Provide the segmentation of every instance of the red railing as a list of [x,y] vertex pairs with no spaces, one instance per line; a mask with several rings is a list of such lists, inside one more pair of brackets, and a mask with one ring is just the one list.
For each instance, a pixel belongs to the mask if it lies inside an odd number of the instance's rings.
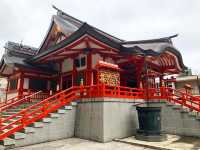
[[[36,93],[37,92],[29,92],[29,95],[31,95],[33,96],[30,96],[32,97],[30,99],[32,100],[30,101],[41,100],[48,98],[49,97],[49,93],[41,91],[42,92],[40,92],[36,94],[33,93]],[[33,94],[34,94],[34,95],[33,95],[32,94]]]
[[7,137],[13,133],[20,130],[21,129],[42,118],[46,117],[49,113],[54,111],[70,102],[75,99],[79,97],[76,93],[76,91],[80,88],[74,87],[68,89],[54,95],[35,104],[24,109],[17,113],[6,118],[1,118],[0,125],[0,132],[1,130],[0,136],[0,140],[1,140]]
[[196,97],[188,93],[187,93],[177,90],[170,88],[168,88],[168,95],[167,100],[172,103],[176,103],[182,105],[184,107],[189,108],[192,112],[193,110],[199,112],[200,112],[200,98],[198,97]]
[[4,101],[0,102],[0,108],[1,106],[14,101],[20,98],[19,97],[18,95],[16,96],[11,98],[7,100],[2,100]]
[[20,98],[15,98],[11,100],[7,101],[8,102],[0,106],[0,112],[4,111],[10,108],[15,107],[25,102],[32,102],[35,100],[35,96],[36,98],[38,94],[42,93],[43,92],[41,91],[31,94],[25,95],[23,95],[23,98],[19,99]]
[[79,86],[70,88],[60,92],[26,108],[15,114],[5,118],[0,118],[0,140],[1,140],[29,125],[49,115],[49,113],[53,112],[65,105],[71,102],[80,98],[99,97],[109,97],[122,98],[126,99],[126,98],[134,100],[136,99],[153,100],[159,100],[161,99],[180,104],[186,107],[190,108],[199,112],[200,110],[200,102],[199,98],[196,98],[188,94],[169,88],[162,87],[158,89],[149,89],[131,88],[119,86],[110,86],[101,84],[103,85],[83,86]]

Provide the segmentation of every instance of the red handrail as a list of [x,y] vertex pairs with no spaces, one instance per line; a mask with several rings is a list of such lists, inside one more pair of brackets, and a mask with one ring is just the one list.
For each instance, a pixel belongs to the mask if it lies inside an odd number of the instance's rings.
[[[193,110],[200,112],[200,99],[193,96],[189,94],[180,92],[170,88],[162,87],[158,89],[151,89],[133,88],[118,86],[112,86],[101,84],[102,85],[84,86],[75,86],[60,92],[26,108],[17,113],[6,118],[1,118],[0,123],[0,140],[5,138],[17,131],[35,122],[36,121],[45,117],[50,113],[67,104],[79,98],[98,97],[109,97],[126,98],[134,100],[136,99],[157,100],[164,99],[173,102],[178,103]],[[148,94],[146,93],[148,89]],[[148,97],[148,99],[145,98]]]
[[192,112],[193,110],[199,112],[200,112],[200,98],[198,97],[196,97],[188,93],[185,93],[181,91],[179,91],[175,89],[169,88],[170,94],[169,92],[168,101],[180,104],[181,105],[184,107],[189,108]]
[[10,102],[13,102],[14,100],[19,98],[18,94],[17,96],[11,98],[7,100],[5,100],[2,102],[0,102],[0,108],[3,104],[4,105]]
[[[24,109],[17,113],[6,118],[1,120],[0,131],[2,131],[6,129],[6,132],[2,132],[0,135],[0,140],[4,139],[5,138],[13,133],[38,120],[45,117],[46,116],[51,112],[55,111],[56,110],[62,106],[65,105],[75,99],[79,97],[76,93],[79,89],[78,87],[72,87],[54,95],[35,104]],[[14,122],[13,120],[14,118]]]
[[9,102],[11,103],[7,103],[1,106],[0,107],[0,112],[7,110],[7,109],[18,105],[26,101],[30,100],[30,98],[42,92],[43,91],[38,91],[38,92],[31,94],[27,95],[23,95],[23,98],[19,99],[16,99],[12,101]]

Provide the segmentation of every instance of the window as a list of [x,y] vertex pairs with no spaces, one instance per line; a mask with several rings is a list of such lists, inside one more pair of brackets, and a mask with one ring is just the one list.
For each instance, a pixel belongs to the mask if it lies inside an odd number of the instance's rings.
[[76,67],[80,67],[80,63],[79,59],[75,59],[75,65]]
[[85,66],[86,62],[85,64],[85,57],[82,57],[81,60],[81,66]]
[[17,89],[18,79],[14,79],[10,80],[9,90],[10,89],[11,90],[13,90]]
[[82,58],[76,58],[75,61],[75,65],[77,68],[82,67],[84,67],[86,64],[86,58],[84,57],[80,57]]
[[42,90],[44,90],[42,91],[47,90],[47,81],[46,80],[34,79],[30,79],[29,86],[29,88],[36,91]]

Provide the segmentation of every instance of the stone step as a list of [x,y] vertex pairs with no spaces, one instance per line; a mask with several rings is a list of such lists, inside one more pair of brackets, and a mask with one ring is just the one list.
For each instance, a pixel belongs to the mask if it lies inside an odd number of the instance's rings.
[[27,104],[19,105],[13,108],[20,109],[26,108],[35,104],[36,103],[29,103],[31,104]]
[[197,116],[197,112],[189,112],[188,115],[192,117],[196,117]]
[[43,117],[42,122],[46,123],[50,123],[52,121],[51,118],[44,118]]
[[41,128],[45,125],[41,122],[35,122],[31,124],[30,127],[39,128]]
[[21,130],[19,132],[27,134],[32,133],[36,132],[35,131],[35,128],[31,127],[26,127]]
[[168,106],[173,106],[175,104],[168,102],[165,104]]
[[[4,114],[6,115],[2,115],[2,119],[5,119],[11,116],[11,115]],[[16,120],[22,117],[20,116],[15,116],[17,117],[11,119]]]
[[74,108],[70,105],[68,106],[64,106],[64,109],[67,110],[72,110]]
[[7,115],[12,115],[18,113],[16,112],[2,112],[3,116],[4,114]]
[[180,111],[182,113],[189,113],[189,109],[187,108],[181,108]]
[[15,143],[15,140],[11,138],[6,138],[2,140],[0,140],[0,145],[7,146],[13,145],[14,147]]
[[48,115],[52,118],[58,118],[59,116],[59,114],[57,113],[51,113]]
[[16,139],[14,140],[24,139],[26,136],[26,134],[21,132],[15,132],[15,133],[10,135],[9,138]]
[[3,112],[18,112],[22,110],[23,109],[17,108],[12,108],[14,109],[9,109]]
[[182,108],[182,106],[180,105],[176,105],[176,104],[171,107],[174,109],[181,110]]
[[66,110],[62,109],[58,109],[57,112],[59,114],[65,114]]
[[[3,126],[5,126],[9,125],[9,123],[2,123]],[[17,125],[12,125],[11,128],[13,127],[17,127]]]
[[71,102],[71,104],[70,102],[71,106],[77,106],[77,102]]

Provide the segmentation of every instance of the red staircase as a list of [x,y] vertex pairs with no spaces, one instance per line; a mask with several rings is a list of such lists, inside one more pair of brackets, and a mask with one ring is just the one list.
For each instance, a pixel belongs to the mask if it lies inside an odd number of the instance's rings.
[[[59,108],[69,103],[78,97],[75,92],[76,92],[76,88],[74,87],[68,89],[54,95],[41,101],[37,102],[36,103],[25,108],[18,112],[7,117],[1,117],[0,124],[0,140],[1,140],[9,136],[15,132],[20,130],[36,121],[45,117],[51,112],[55,111]],[[23,99],[20,100],[20,103],[23,102],[23,104],[27,98],[25,98],[25,100]],[[19,101],[14,102],[16,103],[12,103],[12,106],[17,103],[19,103]]]
[[[189,94],[185,93],[169,88],[162,87],[158,89],[151,89],[131,88],[119,86],[97,85],[92,86],[84,86],[72,87],[40,101],[35,101],[35,103],[30,103],[28,100],[30,97],[25,98],[11,102],[5,106],[1,107],[4,111],[10,108],[15,106],[16,108],[25,103],[25,102],[29,102],[30,104],[23,109],[7,117],[2,116],[0,120],[0,141],[7,137],[29,125],[49,115],[49,113],[53,112],[59,109],[59,108],[68,104],[71,102],[80,98],[101,97],[109,97],[120,98],[136,100],[137,99],[144,99],[148,101],[163,100],[168,101],[171,103],[178,104],[196,111],[200,112],[200,98],[195,97]],[[33,94],[36,95],[41,92]]]

